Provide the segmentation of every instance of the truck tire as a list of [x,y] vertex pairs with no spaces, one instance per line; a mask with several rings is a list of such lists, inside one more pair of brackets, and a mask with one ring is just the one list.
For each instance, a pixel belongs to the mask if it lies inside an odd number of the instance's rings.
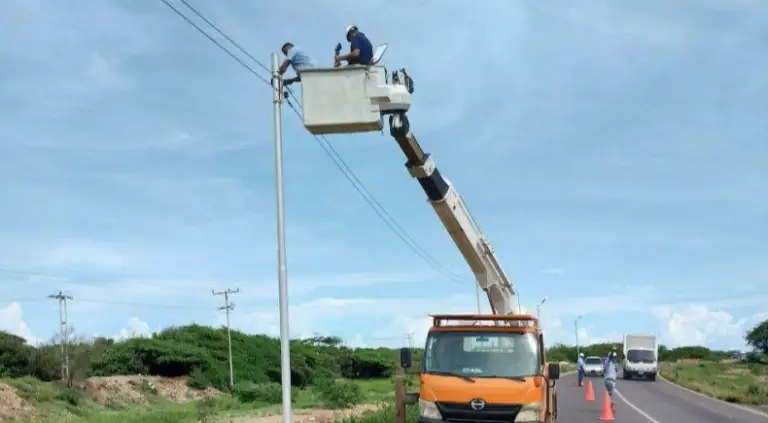
[[655,382],[656,378],[656,374],[652,374],[648,376],[648,380],[652,382]]
[[632,378],[632,373],[625,370],[623,373],[623,378],[624,380],[628,380]]

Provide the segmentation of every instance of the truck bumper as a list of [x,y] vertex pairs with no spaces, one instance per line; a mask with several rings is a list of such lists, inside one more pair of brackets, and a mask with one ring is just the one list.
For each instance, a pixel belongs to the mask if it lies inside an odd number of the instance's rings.
[[446,423],[441,420],[437,420],[425,418],[420,416],[418,419],[418,423]]

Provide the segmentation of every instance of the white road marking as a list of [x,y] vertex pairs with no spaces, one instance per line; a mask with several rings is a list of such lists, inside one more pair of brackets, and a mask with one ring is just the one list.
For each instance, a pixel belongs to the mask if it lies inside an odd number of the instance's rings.
[[660,375],[659,374],[659,379],[672,386],[681,390],[691,393],[700,397],[715,401],[719,403],[725,404],[744,411],[751,413],[760,417],[768,418],[768,414],[756,409],[748,407],[742,405],[721,400],[721,399],[711,397],[682,386],[668,380]]
[[618,389],[615,389],[614,392],[617,396],[629,406],[642,416],[646,418],[649,422],[654,423],[661,423],[646,413],[638,407],[625,398],[619,391]]

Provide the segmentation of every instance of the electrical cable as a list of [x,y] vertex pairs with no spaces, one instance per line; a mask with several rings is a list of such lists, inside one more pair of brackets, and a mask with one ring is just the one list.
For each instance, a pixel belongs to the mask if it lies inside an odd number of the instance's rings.
[[[325,136],[319,137],[313,134],[315,140],[361,196],[392,231],[432,268],[445,276],[457,282],[465,282],[465,279],[441,264],[413,239],[362,182],[335,149]],[[166,0],[160,0],[203,35],[267,85],[272,85],[267,79],[258,74],[254,69],[246,64],[228,49],[222,45],[201,28],[193,22]],[[272,73],[264,64],[253,56],[185,0],[178,0],[181,2],[234,46],[268,73]],[[301,120],[302,115],[290,101],[286,99],[289,106]],[[286,87],[289,93],[295,98],[290,87]],[[299,101],[299,107],[304,108]],[[325,143],[321,142],[321,138]]]

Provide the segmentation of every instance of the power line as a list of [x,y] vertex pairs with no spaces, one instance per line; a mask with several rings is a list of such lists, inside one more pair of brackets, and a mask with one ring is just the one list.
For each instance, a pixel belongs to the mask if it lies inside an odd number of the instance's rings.
[[179,16],[192,26],[217,46],[228,54],[232,58],[248,70],[255,76],[267,84],[271,84],[267,80],[246,64],[225,47],[217,41],[206,32],[193,22],[177,9],[166,0],[160,0],[171,9]]
[[[466,280],[441,264],[412,238],[367,188],[335,149],[325,136],[319,137],[313,134],[315,140],[332,160],[337,167],[345,176],[355,189],[393,232],[412,250],[433,268],[450,279],[462,283]],[[259,75],[254,69],[247,65],[230,51],[219,43],[203,30],[165,0],[160,0],[164,3],[187,22],[249,71],[263,81],[266,85],[271,85],[267,80]],[[179,0],[188,8],[253,61],[266,71],[270,72],[266,66],[243,48],[185,0]],[[291,102],[287,101],[292,110],[301,118],[301,114]],[[293,91],[287,87],[288,91],[293,95]],[[320,137],[325,143],[321,142]]]

